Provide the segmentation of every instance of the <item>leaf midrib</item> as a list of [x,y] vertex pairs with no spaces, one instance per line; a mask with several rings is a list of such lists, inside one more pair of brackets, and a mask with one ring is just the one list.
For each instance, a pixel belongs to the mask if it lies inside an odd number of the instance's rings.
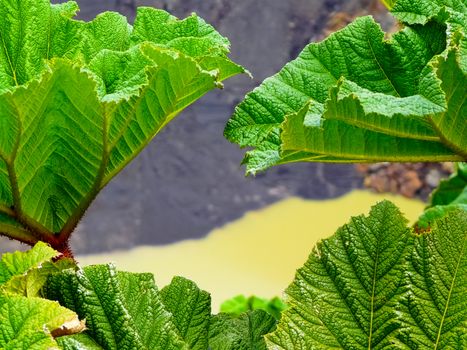
[[101,111],[103,113],[102,124],[103,122],[102,139],[102,157],[98,172],[93,185],[89,192],[81,201],[75,212],[65,223],[59,235],[59,239],[68,239],[71,234],[89,206],[99,192],[106,185],[103,184],[106,170],[110,156],[110,151],[108,148],[108,137],[109,121],[110,117],[107,109],[104,104]]
[[372,56],[374,57],[375,61],[383,74],[394,90],[394,91],[397,95],[397,97],[401,97],[400,93],[399,93],[394,85],[395,84],[391,81],[386,72],[381,65],[376,55],[371,42],[368,36],[367,37],[367,41],[369,46],[371,50]]
[[376,277],[379,258],[380,253],[378,248],[377,250],[373,272],[373,282],[371,298],[371,302],[370,321],[370,326],[368,344],[368,350],[371,350],[372,341],[373,327],[374,315],[375,311],[374,310],[374,303],[376,287]]
[[0,36],[2,40],[3,49],[8,60],[9,65],[12,73],[12,77],[14,81],[16,86],[19,86],[16,75],[16,72],[13,66],[8,50],[7,50],[5,42],[4,37],[0,31]]
[[[368,162],[386,162],[390,161],[395,162],[430,162],[437,161],[441,162],[446,161],[462,162],[465,159],[460,155],[455,153],[449,154],[425,155],[427,154],[417,155],[410,154],[408,155],[404,155],[386,156],[362,154],[343,153],[331,152],[320,152],[315,149],[304,146],[303,151],[317,154],[325,156],[330,156],[337,159],[333,162],[338,162],[342,160],[351,159],[355,162],[359,162],[363,161]],[[289,150],[295,151],[296,148]],[[434,141],[426,141],[429,142],[436,142]]]
[[[345,117],[341,117],[340,115],[336,115],[336,117],[333,117],[334,120],[339,120],[347,124],[355,126],[359,128],[365,129],[376,132],[385,134],[391,136],[402,138],[425,141],[440,142],[440,137],[436,136],[420,135],[406,132],[402,132],[399,130],[392,129],[380,127],[374,124],[365,121],[359,118],[354,119],[350,119]],[[378,115],[374,113],[367,114],[368,118],[371,118]],[[387,116],[388,119],[392,118],[392,116]],[[410,119],[407,115],[406,119]]]

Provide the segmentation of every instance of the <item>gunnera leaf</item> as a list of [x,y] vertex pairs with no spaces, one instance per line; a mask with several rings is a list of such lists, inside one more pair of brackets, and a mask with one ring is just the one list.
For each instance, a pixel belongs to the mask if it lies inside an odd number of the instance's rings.
[[[384,38],[385,34],[371,17],[361,17],[343,29],[331,35],[322,42],[309,44],[296,59],[287,64],[279,73],[267,79],[238,105],[225,130],[225,137],[241,147],[254,147],[244,158],[248,173],[255,173],[275,165],[300,161],[324,162],[427,161],[460,160],[467,159],[467,144],[465,90],[467,85],[466,72],[467,61],[465,31],[465,15],[458,14],[465,9],[465,3],[459,0],[443,6],[441,1],[420,0],[414,1],[400,0],[393,9],[410,3],[410,9],[399,17],[407,24],[389,39]],[[408,20],[411,15],[415,16],[423,12],[430,14],[424,21]]]
[[99,345],[89,336],[86,334],[83,333],[79,334],[57,338],[56,340],[61,349],[66,350],[102,350],[103,348]]
[[75,313],[61,306],[56,302],[40,298],[40,291],[49,275],[75,266],[71,261],[65,259],[55,263],[51,260],[60,254],[44,243],[40,242],[28,252],[4,253],[0,262],[0,349],[59,349],[53,337],[60,335],[73,334],[82,331],[84,325]]
[[30,244],[37,242],[39,238],[53,244],[64,241],[100,190],[151,141],[154,136],[186,107],[214,88],[222,87],[222,80],[245,71],[228,59],[229,42],[195,14],[181,21],[164,11],[145,7],[138,9],[134,25],[128,24],[126,18],[114,12],[103,13],[90,22],[73,20],[78,8],[77,3],[50,4],[49,0],[0,0],[0,31],[4,49],[0,53],[0,194],[0,232]]
[[410,229],[406,226],[407,221],[392,203],[385,201],[373,207],[368,217],[361,216],[353,218],[350,223],[340,228],[334,236],[319,243],[314,249],[305,265],[297,271],[296,278],[286,291],[287,301],[290,308],[284,311],[276,331],[266,337],[271,349],[303,350],[320,349],[382,349],[391,346],[391,339],[400,327],[396,309],[398,301],[404,291],[406,261],[413,247],[413,236]]
[[48,278],[51,274],[58,273],[64,270],[76,268],[76,263],[70,259],[64,258],[55,262],[47,261],[35,268],[28,270],[25,274],[12,277],[9,281],[0,287],[0,290],[6,293],[20,295],[27,297],[42,297],[42,289],[47,282]]
[[51,335],[55,332],[67,329],[70,327],[77,326],[82,329],[82,325],[75,313],[61,306],[56,302],[39,298],[28,298],[20,296],[16,296],[0,293],[0,348],[7,350],[20,349],[40,350],[47,349],[60,349]]
[[173,316],[172,320],[177,329],[178,333],[187,344],[189,349],[196,350],[206,350],[208,347],[208,341],[209,327],[211,315],[211,298],[210,294],[199,289],[194,282],[180,277],[175,277],[170,284],[161,290],[162,301],[165,307]]
[[60,254],[43,242],[40,242],[31,249],[26,252],[22,252],[18,251],[13,253],[5,253],[1,256],[0,265],[0,286],[2,286],[13,278],[24,275],[30,270],[38,267],[42,264],[51,260]]
[[10,294],[22,295],[26,297],[40,297],[42,288],[47,281],[49,275],[66,269],[75,268],[76,266],[75,262],[70,259],[61,259],[55,262],[51,259],[58,257],[59,253],[43,242],[39,242],[30,250],[25,252],[5,253],[0,261],[0,292]]
[[406,226],[406,221],[395,206],[389,202],[383,202],[373,207],[368,217],[359,216],[338,230],[334,236],[319,243],[303,267],[298,270],[295,280],[286,291],[290,307],[283,314],[276,331],[266,337],[270,349],[416,349],[464,349],[467,345],[467,296],[465,292],[467,280],[467,211],[458,208],[434,222],[430,233],[416,236]]
[[457,209],[446,214],[446,216],[434,222],[431,233],[421,235],[416,238],[413,253],[410,258],[406,278],[406,292],[400,304],[401,313],[400,318],[403,328],[398,337],[402,344],[398,343],[401,349],[467,349],[467,210]]
[[393,4],[391,12],[402,22],[410,24],[424,24],[432,19],[445,20],[444,16],[449,16],[450,18],[449,22],[456,24],[456,23],[464,25],[467,19],[467,4],[462,0],[451,0],[447,1],[441,0],[434,0],[430,1],[422,0],[417,0],[413,1],[407,0],[398,0]]
[[149,349],[153,350],[188,349],[206,349],[210,314],[210,294],[198,289],[194,283],[178,277],[160,293],[151,274],[142,274],[119,272],[111,265],[97,265],[83,268],[77,271],[69,270],[51,276],[45,290],[48,297],[73,310],[82,318],[86,319],[87,330],[78,336],[66,337],[59,342],[66,349]]
[[221,313],[212,317],[209,333],[209,345],[211,350],[263,350],[267,349],[263,336],[273,331],[276,325],[276,321],[274,317],[263,310],[255,310],[246,312],[238,316]]

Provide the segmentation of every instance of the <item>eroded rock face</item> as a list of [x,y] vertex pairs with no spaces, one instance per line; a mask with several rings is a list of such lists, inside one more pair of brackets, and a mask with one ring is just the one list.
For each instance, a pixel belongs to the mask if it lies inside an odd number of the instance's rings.
[[[288,196],[295,195],[311,198],[327,198],[340,195],[361,184],[361,178],[351,165],[299,164],[279,167],[253,178],[245,178],[240,163],[244,152],[223,139],[223,128],[237,102],[265,78],[275,73],[287,62],[296,56],[310,40],[320,40],[332,12],[341,11],[352,14],[367,8],[371,0],[290,0],[103,0],[77,0],[81,7],[80,18],[91,19],[98,13],[107,10],[118,10],[133,20],[136,6],[153,6],[166,9],[181,18],[195,11],[213,25],[232,42],[232,58],[249,69],[254,76],[253,81],[244,75],[227,81],[225,90],[212,92],[187,110],[175,121],[170,124],[138,158],[105,189],[90,209],[74,236],[72,245],[77,253],[86,253],[117,249],[124,249],[143,244],[164,244],[183,239],[202,237],[215,227],[242,216],[245,211],[258,208]],[[12,250],[15,245],[0,240],[0,250]]]

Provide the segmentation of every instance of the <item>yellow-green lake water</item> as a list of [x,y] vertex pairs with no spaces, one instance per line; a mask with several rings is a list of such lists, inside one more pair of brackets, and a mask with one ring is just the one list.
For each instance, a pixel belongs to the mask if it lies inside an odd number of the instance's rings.
[[213,311],[217,312],[222,301],[239,294],[254,295],[265,297],[280,296],[293,279],[297,268],[303,265],[316,242],[333,234],[337,228],[348,222],[350,217],[368,213],[372,205],[384,199],[389,199],[397,205],[410,221],[414,221],[423,209],[424,205],[421,201],[407,199],[400,196],[380,195],[362,191],[355,191],[340,198],[321,201],[292,198],[286,199],[262,209],[248,213],[243,217],[220,228],[213,230],[205,239],[183,241],[168,246],[141,247],[126,251],[84,256],[79,256],[78,261],[84,265],[114,262],[120,270],[135,272],[154,272],[157,285],[162,288],[176,275],[183,276],[196,282],[199,287],[212,293]]

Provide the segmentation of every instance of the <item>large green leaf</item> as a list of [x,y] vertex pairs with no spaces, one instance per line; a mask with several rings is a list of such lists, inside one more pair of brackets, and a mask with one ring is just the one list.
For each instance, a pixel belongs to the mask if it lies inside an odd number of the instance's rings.
[[407,291],[402,302],[402,314],[400,319],[404,327],[399,337],[408,349],[467,349],[467,214],[467,210],[457,209],[434,223],[431,233],[417,237],[407,273]]
[[127,349],[207,349],[210,312],[210,294],[198,289],[194,283],[178,277],[161,292],[158,291],[151,274],[140,274],[117,272],[112,265],[99,265],[85,268],[79,271],[69,270],[51,276],[46,287],[46,293],[48,297],[77,312],[80,317],[86,319],[87,330],[82,334],[59,342],[67,349],[75,349],[80,344],[84,350],[97,348],[122,350]]
[[467,129],[465,126],[467,122],[467,50],[461,46],[467,45],[467,38],[463,36],[460,43],[448,51],[445,57],[439,57],[435,64],[437,76],[441,81],[441,86],[446,95],[447,109],[445,113],[435,114],[431,119],[444,142],[459,153],[463,155],[464,159],[467,159]]
[[[432,16],[421,24],[407,25],[388,40],[383,39],[385,34],[371,17],[361,17],[342,30],[335,33],[322,42],[308,45],[296,60],[289,63],[277,74],[267,79],[238,105],[225,130],[225,137],[243,147],[255,147],[244,158],[248,173],[255,173],[274,165],[300,161],[344,162],[387,161],[429,161],[460,160],[467,159],[465,95],[466,78],[465,69],[467,59],[464,34],[466,24],[453,26],[459,6],[454,5],[448,14],[441,11],[442,5],[431,6]],[[411,1],[427,4],[428,0]]]
[[212,89],[222,86],[221,81],[245,70],[228,59],[229,42],[195,14],[184,20],[179,20],[164,11],[150,8],[139,8],[134,26],[129,25],[125,17],[111,12],[98,15],[91,23],[72,19],[78,8],[74,1],[54,6],[47,0],[1,0],[0,5],[0,38],[4,46],[0,53],[0,209],[0,232],[27,243],[46,240],[56,248],[65,241],[91,202],[102,188],[149,143],[154,136],[186,107]]
[[467,200],[467,163],[458,163],[456,166],[456,171],[447,179],[441,181],[437,189],[436,188],[430,196],[430,205],[427,207],[431,207],[441,205],[446,205],[454,203],[465,203]]
[[166,309],[173,315],[173,321],[180,335],[190,348],[188,349],[199,350],[204,350],[208,348],[208,341],[209,327],[211,315],[211,299],[210,294],[199,289],[192,281],[179,277],[175,277],[170,284],[161,290],[161,297]]
[[430,233],[416,237],[406,225],[406,221],[395,206],[387,201],[374,206],[369,216],[353,218],[351,222],[338,230],[334,236],[319,243],[303,267],[298,270],[295,280],[286,291],[290,307],[283,314],[276,331],[266,337],[271,349],[422,349],[462,349],[466,348],[467,310],[466,280],[467,272],[467,211],[458,209],[435,222]]
[[235,316],[224,314],[211,316],[210,294],[201,290],[192,282],[180,277],[175,277],[170,284],[158,292],[151,274],[141,274],[117,272],[112,265],[96,265],[76,271],[72,269],[51,275],[45,290],[48,297],[77,312],[80,317],[86,319],[86,332],[61,338],[57,342],[66,350],[123,349],[175,349],[250,350],[267,349],[263,336],[273,330],[276,324],[275,318],[262,310],[251,311]]
[[412,247],[413,237],[406,225],[406,221],[395,206],[387,201],[374,206],[369,217],[355,217],[350,223],[339,229],[333,237],[319,243],[310,256],[304,267],[298,270],[295,280],[287,290],[287,303],[292,307],[283,313],[277,331],[268,337],[268,341],[279,349],[383,349],[391,344],[390,338],[399,327],[396,309],[397,301],[403,290],[406,259]]
[[274,317],[262,310],[255,310],[244,313],[239,316],[235,316],[222,313],[212,317],[209,334],[210,333],[209,343],[210,349],[215,350],[266,350],[266,344],[264,340],[264,335],[273,331],[276,325],[276,321]]

